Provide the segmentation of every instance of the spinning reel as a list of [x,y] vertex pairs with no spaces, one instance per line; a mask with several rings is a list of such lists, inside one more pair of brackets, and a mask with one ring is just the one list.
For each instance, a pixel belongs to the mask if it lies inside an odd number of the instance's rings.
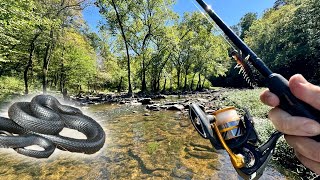
[[240,176],[245,179],[258,179],[262,174],[273,153],[277,141],[282,134],[279,131],[272,134],[268,141],[258,148],[258,144],[260,140],[254,127],[253,120],[249,112],[245,109],[245,114],[241,119],[239,116],[235,108],[231,107],[226,108],[216,111],[211,115],[206,114],[197,104],[191,104],[189,112],[190,119],[194,127],[203,138],[209,139],[213,147],[217,150],[225,149],[229,155],[232,163],[235,169]]

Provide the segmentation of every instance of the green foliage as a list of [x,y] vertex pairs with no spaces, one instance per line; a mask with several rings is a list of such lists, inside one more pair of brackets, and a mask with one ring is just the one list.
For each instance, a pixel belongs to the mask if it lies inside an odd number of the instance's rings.
[[308,79],[314,80],[314,82],[318,82],[319,68],[319,50],[319,43],[317,40],[320,36],[317,23],[320,19],[319,10],[319,1],[313,0],[304,0],[299,3],[289,3],[280,7],[277,9],[272,9],[265,13],[262,19],[255,21],[248,31],[245,41],[248,43],[275,72],[281,72],[285,77],[289,77],[297,73],[301,73]]
[[225,106],[234,106],[237,108],[241,109],[245,108],[249,109],[251,114],[255,117],[263,118],[267,118],[267,116],[268,112],[271,108],[265,105],[261,102],[259,98],[262,91],[266,89],[263,88],[256,88],[258,89],[248,90],[237,90],[237,89],[225,92],[221,95],[226,102]]
[[23,82],[20,80],[14,77],[11,77],[4,76],[0,77],[0,103],[8,99],[13,95],[17,95],[22,93],[23,91]]
[[147,153],[150,154],[154,154],[159,148],[160,144],[157,142],[151,142],[147,144]]
[[64,58],[65,62],[66,76],[67,83],[69,86],[73,86],[88,83],[89,79],[93,77],[96,72],[96,62],[95,53],[93,49],[90,45],[82,35],[74,31],[72,32],[73,31],[66,33],[65,38],[67,38],[64,47],[66,52],[66,56]]
[[[41,82],[46,90],[46,84],[49,83],[57,89],[58,84],[60,84],[60,90],[70,87],[73,88],[77,85],[82,84],[87,84],[88,79],[92,78],[96,70],[96,55],[92,46],[96,47],[93,42],[95,37],[92,33],[87,36],[82,32],[86,29],[81,23],[80,11],[78,8],[86,2],[79,2],[75,0],[52,0],[43,2],[38,0],[26,1],[15,1],[9,0],[1,3],[0,20],[0,77],[4,75],[9,76],[24,77],[26,92],[27,94],[30,84],[35,87],[40,87]],[[68,33],[69,39],[64,36]]]
[[241,28],[241,33],[240,38],[243,39],[244,39],[245,36],[247,32],[251,26],[253,22],[257,20],[257,13],[249,13],[245,14],[240,20],[240,23],[239,24]]

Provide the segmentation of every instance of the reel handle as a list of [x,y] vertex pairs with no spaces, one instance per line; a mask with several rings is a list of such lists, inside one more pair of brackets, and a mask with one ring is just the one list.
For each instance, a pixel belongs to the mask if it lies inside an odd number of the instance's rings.
[[[320,123],[320,111],[314,108],[308,104],[295,97],[291,92],[289,88],[289,84],[288,80],[283,77],[282,75],[274,73],[272,73],[267,79],[267,86],[271,92],[275,94],[279,97],[280,101],[279,109],[280,108],[284,110],[290,114],[294,116],[300,116],[309,118],[314,120]],[[320,135],[318,135],[318,136],[311,137],[318,142],[320,142]]]

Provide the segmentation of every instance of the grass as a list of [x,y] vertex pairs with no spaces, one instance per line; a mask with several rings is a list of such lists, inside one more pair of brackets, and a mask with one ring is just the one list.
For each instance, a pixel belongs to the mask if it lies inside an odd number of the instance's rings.
[[222,99],[224,100],[224,104],[227,106],[234,106],[239,109],[243,109],[245,108],[249,109],[252,116],[262,118],[267,118],[267,116],[268,112],[271,108],[265,105],[260,101],[259,97],[261,93],[261,92],[265,90],[265,88],[256,88],[258,89],[248,90],[240,90],[234,89],[236,90],[227,91],[222,93]]

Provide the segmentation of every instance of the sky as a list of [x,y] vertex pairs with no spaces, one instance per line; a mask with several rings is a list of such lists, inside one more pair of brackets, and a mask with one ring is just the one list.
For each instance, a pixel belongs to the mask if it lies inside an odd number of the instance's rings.
[[[256,12],[260,17],[265,10],[272,7],[275,1],[276,0],[205,0],[206,3],[211,6],[214,11],[226,22],[226,24],[230,26],[238,23],[243,15],[249,12]],[[84,18],[87,22],[92,31],[98,32],[97,26],[99,22],[102,18],[99,14],[98,9],[94,5],[85,9],[83,13]],[[181,16],[182,16],[184,12],[189,12],[198,11],[197,9],[191,1],[198,5],[195,0],[177,0],[177,2],[172,9]]]

